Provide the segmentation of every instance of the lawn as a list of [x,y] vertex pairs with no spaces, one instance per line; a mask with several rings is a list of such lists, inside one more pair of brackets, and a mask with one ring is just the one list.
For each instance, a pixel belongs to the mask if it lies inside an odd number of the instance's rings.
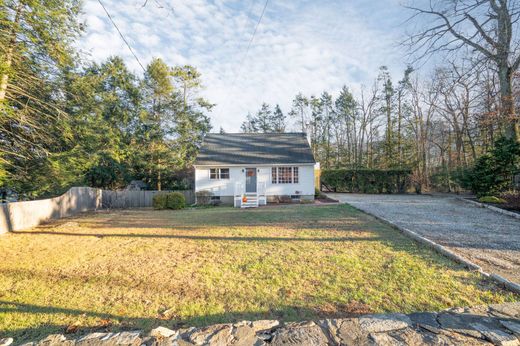
[[15,336],[17,341],[37,338],[50,333],[82,333],[90,330],[149,329],[159,325],[170,327],[195,326],[248,319],[274,319],[294,320],[352,316],[357,314],[400,311],[409,312],[518,300],[517,296],[500,289],[492,283],[403,236],[399,232],[348,206],[317,206],[270,207],[253,210],[218,208],[165,211],[142,210],[101,212],[63,220],[31,230],[0,237],[0,336]]

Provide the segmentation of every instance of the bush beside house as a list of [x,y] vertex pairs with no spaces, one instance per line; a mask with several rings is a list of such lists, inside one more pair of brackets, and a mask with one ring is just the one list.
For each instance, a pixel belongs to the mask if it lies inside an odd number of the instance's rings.
[[154,209],[168,209],[177,210],[185,208],[186,203],[185,198],[183,194],[178,192],[174,192],[170,193],[159,193],[153,197],[153,205]]

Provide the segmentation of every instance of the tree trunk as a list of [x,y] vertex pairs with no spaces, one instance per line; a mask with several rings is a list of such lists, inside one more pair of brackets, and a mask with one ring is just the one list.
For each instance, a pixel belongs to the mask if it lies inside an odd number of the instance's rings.
[[15,18],[10,31],[10,36],[7,51],[5,57],[5,73],[2,74],[0,80],[0,102],[3,102],[5,100],[8,86],[9,76],[9,71],[12,65],[13,56],[16,43],[16,39],[17,33],[16,29],[19,23],[21,15],[22,7],[21,1],[17,6],[16,11]]
[[162,190],[162,183],[161,166],[161,162],[160,158],[157,162],[157,190],[160,191]]
[[402,167],[403,160],[402,139],[401,131],[402,125],[402,91],[399,91],[398,102],[398,113],[397,111],[398,119],[397,140],[397,146],[399,161],[399,167]]
[[500,91],[502,106],[501,104],[502,112],[506,122],[505,133],[506,137],[512,139],[520,140],[520,130],[518,118],[516,114],[512,90],[512,78],[513,72],[510,67],[506,65],[507,63],[503,64],[499,64],[499,71]]

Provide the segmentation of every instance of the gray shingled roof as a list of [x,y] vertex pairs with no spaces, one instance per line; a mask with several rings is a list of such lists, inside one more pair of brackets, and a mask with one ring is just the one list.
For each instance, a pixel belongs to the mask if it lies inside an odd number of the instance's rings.
[[304,133],[289,133],[247,134],[242,133],[238,134],[208,134],[205,138],[202,147],[196,160],[194,165],[206,165],[275,164],[292,164],[315,163],[311,149]]

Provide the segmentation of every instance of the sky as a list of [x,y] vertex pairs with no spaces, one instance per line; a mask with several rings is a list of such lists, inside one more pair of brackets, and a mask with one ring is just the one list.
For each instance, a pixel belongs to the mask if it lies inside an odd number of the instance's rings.
[[[400,0],[337,0],[328,1],[306,0],[269,0],[264,15],[248,52],[248,46],[265,4],[265,0],[148,0],[146,6],[142,7],[146,0],[101,0],[142,63],[146,65],[153,57],[160,57],[171,66],[188,64],[196,67],[202,75],[203,88],[200,94],[216,105],[210,115],[215,132],[221,127],[228,132],[237,132],[249,111],[255,113],[263,102],[280,105],[285,114],[290,110],[292,100],[299,91],[308,96],[321,94],[324,90],[336,95],[344,84],[356,94],[362,85],[371,86],[377,76],[380,65],[387,65],[395,79],[399,78],[406,65],[402,47],[398,45],[405,31],[404,23],[410,14],[400,4]],[[84,0],[83,20],[88,25],[79,45],[89,60],[100,62],[113,55],[122,56],[133,73],[143,73],[141,68],[111,23],[97,0]]]

